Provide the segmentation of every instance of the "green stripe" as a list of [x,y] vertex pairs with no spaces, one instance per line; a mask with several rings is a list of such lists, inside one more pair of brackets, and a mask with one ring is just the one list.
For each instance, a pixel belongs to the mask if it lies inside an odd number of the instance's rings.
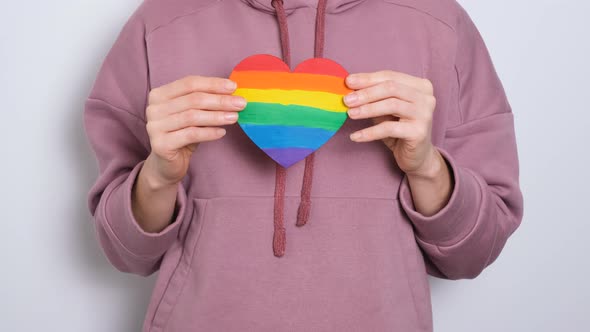
[[298,105],[286,105],[270,103],[249,102],[243,111],[239,111],[239,123],[271,125],[301,126],[313,128],[320,128],[332,131],[337,131],[347,118],[347,112],[331,112],[316,108]]

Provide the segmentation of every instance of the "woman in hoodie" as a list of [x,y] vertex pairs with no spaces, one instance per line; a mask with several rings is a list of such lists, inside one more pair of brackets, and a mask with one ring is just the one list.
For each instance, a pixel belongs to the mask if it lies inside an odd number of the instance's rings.
[[[130,17],[103,62],[84,108],[85,131],[98,161],[100,173],[87,198],[101,245],[108,259],[119,270],[144,276],[159,271],[142,330],[148,331],[433,331],[428,275],[451,280],[476,277],[498,257],[505,243],[523,219],[523,199],[518,180],[518,163],[513,114],[480,33],[462,7],[452,0],[145,0]],[[242,60],[257,53],[279,56],[284,63],[274,64],[287,71],[310,58],[332,59],[346,70],[337,72],[349,90],[343,97],[347,118],[320,148],[307,151],[288,168],[269,158],[269,149],[261,149],[237,121],[250,102],[238,93],[240,87],[229,77]],[[318,134],[304,124],[288,127],[304,138]],[[305,91],[311,83],[303,82],[299,88]]]

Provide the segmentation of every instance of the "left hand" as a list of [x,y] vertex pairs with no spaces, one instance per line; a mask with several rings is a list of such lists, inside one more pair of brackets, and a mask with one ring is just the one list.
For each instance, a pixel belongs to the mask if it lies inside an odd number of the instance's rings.
[[372,118],[375,125],[358,131],[351,134],[351,140],[358,142],[368,142],[381,139],[392,152],[400,169],[409,175],[430,176],[432,170],[437,167],[433,164],[440,161],[438,154],[431,141],[432,119],[436,104],[436,100],[433,93],[433,85],[429,80],[389,70],[370,73],[357,73],[348,75],[345,82],[349,88],[355,90],[344,97],[345,104],[349,107],[348,114],[351,119],[361,119]]

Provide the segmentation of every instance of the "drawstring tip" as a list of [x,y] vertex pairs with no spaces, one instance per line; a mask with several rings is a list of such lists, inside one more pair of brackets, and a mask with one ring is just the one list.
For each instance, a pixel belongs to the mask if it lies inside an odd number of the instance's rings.
[[285,251],[286,237],[285,230],[284,228],[274,232],[273,241],[273,251],[275,256],[277,257],[281,257],[284,255]]
[[302,201],[299,206],[296,225],[298,226],[302,226],[306,224],[309,218],[311,205],[311,202],[307,201]]

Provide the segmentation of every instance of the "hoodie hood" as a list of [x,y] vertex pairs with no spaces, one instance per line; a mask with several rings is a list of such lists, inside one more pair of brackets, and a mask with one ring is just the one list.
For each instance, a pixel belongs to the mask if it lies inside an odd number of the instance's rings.
[[[328,0],[326,4],[326,13],[336,13],[344,11],[361,3],[367,0]],[[283,7],[287,16],[297,9],[308,7],[317,8],[319,1],[317,0],[284,0]],[[272,5],[272,0],[240,0],[247,3],[255,8],[268,13],[274,14],[275,10]]]

